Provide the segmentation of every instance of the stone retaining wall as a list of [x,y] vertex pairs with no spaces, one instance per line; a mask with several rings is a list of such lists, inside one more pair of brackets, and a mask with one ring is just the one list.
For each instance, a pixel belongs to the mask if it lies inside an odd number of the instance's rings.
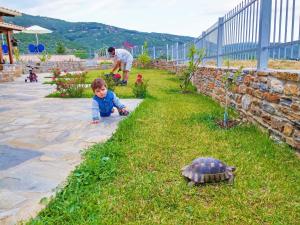
[[13,81],[15,77],[21,76],[22,72],[23,71],[22,66],[18,65],[2,64],[0,64],[0,82],[6,82]]
[[[243,70],[243,74],[238,80],[237,85],[229,95],[231,106],[240,112],[241,116],[251,122],[255,123],[268,130],[269,133],[273,139],[283,141],[300,151],[300,72],[267,71]],[[224,104],[225,100],[225,96],[224,85],[222,81],[223,74],[227,71],[234,72],[235,69],[223,69],[204,67],[200,67],[193,79],[193,84],[197,87],[197,91],[210,96],[214,99]],[[177,67],[172,63],[156,61],[152,63],[153,67],[179,73],[184,67]]]
[[49,73],[54,68],[60,68],[61,71],[69,71],[67,72],[76,71],[82,71],[86,69],[86,66],[84,61],[62,61],[60,62],[53,62],[37,63],[39,64],[34,63],[30,64],[31,63],[25,64],[23,66],[23,71],[26,75],[29,71],[29,68],[25,66],[28,65],[32,65],[37,66],[37,69],[34,71],[37,73]]
[[[82,71],[90,68],[86,65],[85,61],[67,61],[63,62],[53,62],[37,63],[15,64],[6,64],[0,65],[0,82],[6,82],[13,81],[15,77],[17,77],[21,75],[22,74],[29,74],[29,67],[27,67],[27,65],[36,66],[35,72],[38,73],[51,73],[52,69],[55,68],[60,68],[61,71],[66,71],[70,72],[75,71]],[[96,68],[91,68],[94,69]]]

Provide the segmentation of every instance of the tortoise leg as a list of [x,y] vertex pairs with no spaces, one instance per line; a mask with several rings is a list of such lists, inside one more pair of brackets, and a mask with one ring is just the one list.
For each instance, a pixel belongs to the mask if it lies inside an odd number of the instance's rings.
[[197,184],[193,181],[190,181],[188,184],[189,187],[192,187],[196,185]]
[[233,173],[228,173],[229,176],[228,183],[232,185],[234,184],[234,177]]

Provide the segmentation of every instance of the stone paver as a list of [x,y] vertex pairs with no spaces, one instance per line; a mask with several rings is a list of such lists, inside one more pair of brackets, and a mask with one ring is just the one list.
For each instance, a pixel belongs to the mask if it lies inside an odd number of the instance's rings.
[[[43,98],[48,94],[53,91],[53,87],[41,84],[49,74],[39,74],[39,83],[24,83],[25,76],[19,78],[12,83],[0,83],[0,224],[14,224],[21,220],[25,220],[36,215],[44,206],[40,201],[44,197],[48,198],[54,194],[56,189],[61,187],[69,174],[81,161],[80,151],[98,142],[102,142],[110,138],[113,133],[117,128],[119,121],[124,118],[115,113],[110,117],[103,119],[100,124],[94,125],[90,124],[91,114],[90,109],[91,103],[91,99],[61,99]],[[131,112],[140,102],[140,100],[122,100]]]

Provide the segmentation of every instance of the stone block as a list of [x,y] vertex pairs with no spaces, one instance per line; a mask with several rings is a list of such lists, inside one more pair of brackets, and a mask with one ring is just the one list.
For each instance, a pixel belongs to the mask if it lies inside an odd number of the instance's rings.
[[281,132],[283,131],[284,125],[284,121],[281,119],[277,117],[273,117],[275,116],[271,117],[271,126],[272,128],[277,130]]
[[300,110],[300,104],[296,103],[292,103],[294,104],[290,104],[292,105],[289,107],[293,108],[291,109],[297,112],[299,112]]
[[280,96],[278,94],[270,93],[264,93],[263,96],[264,99],[269,102],[274,103],[279,103],[280,101]]
[[268,79],[267,77],[258,77],[259,82],[266,83],[267,83]]
[[239,88],[239,93],[244,94],[246,93],[247,87],[246,85],[240,85]]
[[265,92],[269,91],[269,88],[267,84],[263,83],[259,83],[258,87],[260,91]]
[[260,117],[262,112],[261,111],[260,109],[252,104],[251,107],[250,111],[251,113],[252,114],[258,117]]
[[249,86],[251,82],[253,79],[254,78],[250,75],[246,75],[244,78],[244,84],[248,86]]
[[242,98],[242,107],[245,111],[249,110],[251,103],[251,97],[248,95],[244,95]]
[[281,133],[276,130],[272,129],[269,129],[269,134],[271,139],[275,141],[277,143],[283,143],[281,142],[285,141],[285,139],[282,135]]
[[296,73],[282,72],[272,72],[271,75],[278,78],[282,80],[297,81],[299,81],[300,79],[300,74]]
[[251,88],[255,89],[259,89],[260,88],[260,84],[257,82],[255,82],[251,84]]
[[293,101],[291,98],[286,98],[284,97],[280,99],[280,104],[284,106],[290,107],[292,105]]
[[272,104],[269,103],[264,101],[261,105],[261,108],[266,112],[272,115],[275,114],[276,111]]
[[212,90],[213,88],[214,90],[215,85],[216,84],[212,82],[208,84],[208,88]]
[[270,74],[267,72],[263,71],[259,71],[255,74],[257,74],[257,76],[267,76]]
[[271,125],[271,115],[266,113],[262,112],[261,116],[263,120],[263,122],[268,123],[266,124]]
[[283,134],[286,136],[290,137],[292,134],[294,130],[293,126],[290,124],[288,123],[284,125]]
[[284,87],[284,94],[289,96],[294,95],[292,96],[297,96],[298,94],[299,89],[297,85],[295,84],[286,84]]
[[250,95],[253,95],[254,91],[254,89],[249,87],[246,88],[246,93]]
[[261,100],[260,100],[257,98],[253,98],[252,100],[252,104],[255,106],[259,107],[261,104]]
[[283,93],[284,89],[284,85],[283,81],[281,81],[275,78],[273,78],[272,80],[271,78],[269,85],[271,92],[282,93]]
[[261,92],[262,91],[256,90],[251,94],[257,98],[262,99],[263,97],[263,93]]

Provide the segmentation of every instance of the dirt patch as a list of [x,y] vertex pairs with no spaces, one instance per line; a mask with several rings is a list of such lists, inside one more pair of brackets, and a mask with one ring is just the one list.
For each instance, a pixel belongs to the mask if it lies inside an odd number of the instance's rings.
[[223,120],[217,120],[215,121],[218,126],[223,129],[229,129],[234,127],[240,124],[240,121],[238,120],[231,120],[227,121],[227,125],[226,127]]

